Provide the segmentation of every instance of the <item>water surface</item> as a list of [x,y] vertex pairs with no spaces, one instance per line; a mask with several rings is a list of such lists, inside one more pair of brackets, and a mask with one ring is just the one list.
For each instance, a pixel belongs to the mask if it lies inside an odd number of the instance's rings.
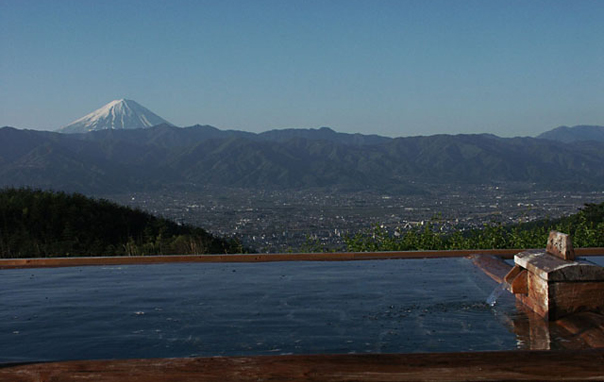
[[496,285],[466,259],[424,259],[420,260],[383,260],[340,262],[296,262],[213,264],[200,263],[8,270],[0,271],[0,362],[58,360],[206,356],[335,353],[384,353],[507,350],[518,348],[519,342],[511,328],[510,317],[518,314],[510,294],[500,296],[495,307],[486,304],[486,299]]

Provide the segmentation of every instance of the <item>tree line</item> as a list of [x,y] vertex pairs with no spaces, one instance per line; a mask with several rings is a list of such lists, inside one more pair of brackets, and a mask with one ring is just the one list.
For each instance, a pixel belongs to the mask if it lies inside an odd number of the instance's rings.
[[[201,228],[188,225],[181,225],[164,218],[157,217],[137,209],[121,206],[103,199],[92,199],[80,194],[68,194],[64,192],[8,188],[0,191],[0,258],[87,256],[128,256],[221,253],[242,253],[247,251],[237,240],[216,237]],[[367,230],[345,238],[345,250],[351,252],[474,249],[543,248],[551,229],[570,234],[575,247],[604,247],[604,203],[596,204],[587,204],[577,214],[553,220],[547,219],[529,223],[509,225],[494,222],[479,229],[445,232],[442,223],[436,219],[416,228],[391,232],[379,225]],[[302,248],[302,252],[321,252],[326,250],[319,244],[310,242]]]
[[0,191],[0,258],[87,256],[125,256],[148,255],[223,253],[240,253],[244,251],[240,243],[233,239],[224,239],[216,237],[201,228],[179,224],[164,218],[156,217],[143,211],[122,206],[103,199],[97,200],[78,194],[69,194],[62,192],[27,189],[6,188]]
[[433,250],[482,249],[517,249],[544,248],[550,231],[555,230],[569,234],[572,238],[574,247],[604,247],[604,203],[598,204],[586,204],[577,214],[553,220],[546,219],[528,223],[505,225],[499,222],[485,224],[482,228],[464,231],[442,232],[442,225],[437,219],[416,228],[404,231],[398,230],[391,232],[379,225],[367,230],[345,238],[346,251],[354,252]]

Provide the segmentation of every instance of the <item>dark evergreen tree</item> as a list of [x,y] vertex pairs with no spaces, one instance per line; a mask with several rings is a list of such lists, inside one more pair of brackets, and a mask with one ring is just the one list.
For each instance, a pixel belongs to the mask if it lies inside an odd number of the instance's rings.
[[243,252],[243,247],[236,241],[217,238],[200,228],[187,225],[180,225],[172,221],[154,216],[139,210],[135,210],[104,200],[95,200],[79,194],[69,194],[62,192],[10,188],[0,191],[0,257],[92,256],[227,253]]

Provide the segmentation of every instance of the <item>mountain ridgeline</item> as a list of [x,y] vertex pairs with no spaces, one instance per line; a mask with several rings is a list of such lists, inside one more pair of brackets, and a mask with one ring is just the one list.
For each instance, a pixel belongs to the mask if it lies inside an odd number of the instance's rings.
[[424,192],[423,185],[454,184],[480,184],[502,182],[527,182],[557,189],[566,187],[599,188],[604,186],[604,142],[596,140],[577,140],[570,142],[549,139],[527,138],[502,138],[489,134],[466,135],[442,135],[393,138],[371,135],[338,133],[328,128],[274,130],[258,134],[197,125],[180,129],[167,123],[149,128],[121,130],[109,129],[79,134],[68,134],[0,127],[0,186],[48,188],[76,192],[101,194],[210,186],[270,189],[326,188],[348,190],[380,190],[405,193]]
[[562,126],[540,134],[537,138],[546,139],[568,143],[580,141],[595,141],[604,142],[604,127],[600,126],[581,125],[572,127]]
[[66,256],[166,255],[170,254],[241,253],[243,249],[236,241],[217,238],[200,228],[184,225],[179,225],[169,220],[155,217],[147,213],[114,204],[105,200],[94,200],[79,194],[75,194],[27,189],[5,189],[0,192],[0,258],[16,258]]

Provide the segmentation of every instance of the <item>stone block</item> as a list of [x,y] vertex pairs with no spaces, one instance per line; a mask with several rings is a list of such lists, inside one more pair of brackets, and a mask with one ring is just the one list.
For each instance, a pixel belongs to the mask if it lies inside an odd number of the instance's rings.
[[[604,268],[596,265],[583,263],[575,261],[567,261],[543,251],[537,252],[532,251],[519,253],[515,257],[516,266],[527,271],[526,280],[526,292],[522,285],[523,281],[518,281],[516,297],[538,314],[548,320],[556,320],[560,318],[577,312],[588,311],[604,311]],[[521,270],[515,270],[516,275],[515,281],[521,274]]]
[[549,235],[547,243],[546,252],[565,260],[575,260],[575,254],[571,239],[569,235],[555,231],[551,231]]

